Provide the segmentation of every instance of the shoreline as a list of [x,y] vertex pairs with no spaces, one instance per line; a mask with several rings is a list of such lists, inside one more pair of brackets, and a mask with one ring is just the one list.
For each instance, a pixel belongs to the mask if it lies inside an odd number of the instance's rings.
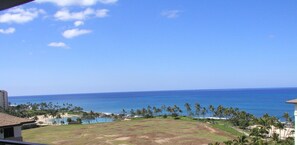
[[[61,118],[60,118],[61,120],[56,122],[56,124],[53,124],[53,119],[58,120],[56,117],[52,117],[51,115],[47,115],[47,117],[44,116],[46,115],[37,115],[38,119],[36,120],[36,124],[40,126],[56,125],[66,125],[69,123],[64,119],[76,117],[76,118],[80,118],[83,116],[81,115],[65,113],[64,115],[62,114],[60,114]],[[114,113],[101,113],[102,115],[106,115],[108,116]],[[96,118],[100,118],[105,119],[109,117],[100,116]],[[59,121],[63,121],[66,123],[62,124],[61,123],[61,122]],[[94,118],[96,119],[93,119],[93,121],[97,121],[98,119]],[[32,117],[29,119],[34,119],[34,117]],[[98,122],[97,122],[95,123],[100,123]],[[83,122],[82,124],[84,124]]]
[[[46,125],[61,125],[60,121],[59,123],[58,121],[57,124],[53,124],[52,121],[49,120],[55,119],[57,119],[49,115],[48,114],[46,118],[45,115],[39,115],[37,116],[38,118],[36,121],[37,125],[43,126]],[[66,113],[63,115],[64,114],[60,114],[61,116],[61,118],[69,118],[76,117],[80,117],[80,115],[70,114]]]

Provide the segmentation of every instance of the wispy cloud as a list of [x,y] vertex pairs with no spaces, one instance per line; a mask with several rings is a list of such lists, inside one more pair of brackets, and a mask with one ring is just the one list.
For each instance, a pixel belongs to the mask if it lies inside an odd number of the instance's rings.
[[47,45],[51,47],[55,47],[62,48],[69,49],[69,48],[65,43],[61,42],[52,42]]
[[84,22],[82,21],[75,21],[74,24],[75,27],[78,27],[84,25]]
[[103,18],[108,16],[108,14],[109,10],[107,9],[100,9],[98,10],[97,10],[95,15],[97,16],[95,17]]
[[171,18],[170,19],[179,17],[181,12],[180,10],[167,10],[162,12],[161,11],[161,15],[167,18]]
[[45,12],[44,10],[40,9],[32,8],[28,9],[18,8],[14,8],[10,10],[9,10],[5,13],[1,15],[0,16],[0,23],[26,23],[31,21],[38,17],[40,14],[44,14]]
[[118,2],[118,0],[97,0],[101,3],[106,4],[114,4]]
[[102,18],[107,16],[108,15],[108,11],[107,9],[103,9],[95,10],[91,8],[88,8],[83,11],[75,12],[71,12],[67,9],[63,9],[59,11],[58,10],[54,16],[57,20],[65,21],[74,20],[84,20],[88,18],[89,17],[94,16]]
[[118,2],[118,0],[36,0],[37,3],[52,3],[56,5],[64,7],[67,6],[92,6],[98,4],[96,3],[109,4],[114,4]]
[[70,29],[63,32],[62,34],[65,38],[70,39],[78,36],[87,34],[93,32],[90,30],[83,29],[79,29],[75,28],[77,29]]
[[83,20],[87,18],[89,16],[95,13],[93,9],[89,8],[86,9],[86,10],[78,12],[71,12],[67,9],[63,9],[59,11],[58,10],[54,16],[56,19],[64,21],[73,20]]
[[11,28],[5,29],[0,29],[0,33],[3,34],[12,34],[16,31],[15,28],[9,27]]

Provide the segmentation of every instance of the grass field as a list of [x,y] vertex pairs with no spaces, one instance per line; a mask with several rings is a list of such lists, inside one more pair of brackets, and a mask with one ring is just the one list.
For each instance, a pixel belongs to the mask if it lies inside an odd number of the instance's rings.
[[98,144],[106,145],[113,144],[130,145],[135,144],[140,145],[161,144],[176,145],[191,144],[195,145],[200,144],[207,144],[211,142],[220,142],[234,138],[238,132],[224,128],[222,130],[209,124],[195,121],[184,120],[164,119],[157,118],[153,119],[145,119],[126,121],[86,125],[75,125],[55,126],[51,126],[26,130],[23,131],[23,135],[24,141],[51,144],[64,144],[74,145],[91,144],[89,145]]

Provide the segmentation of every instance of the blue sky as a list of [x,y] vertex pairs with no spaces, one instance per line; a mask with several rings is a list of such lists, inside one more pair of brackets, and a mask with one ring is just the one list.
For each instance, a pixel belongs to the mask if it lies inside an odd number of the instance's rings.
[[276,0],[186,0],[147,0],[143,1],[135,0],[39,0],[13,9],[0,11],[0,68],[0,88],[6,90],[12,95],[53,94],[128,91],[204,89],[287,87],[297,87],[297,81],[297,1],[291,0],[284,1]]

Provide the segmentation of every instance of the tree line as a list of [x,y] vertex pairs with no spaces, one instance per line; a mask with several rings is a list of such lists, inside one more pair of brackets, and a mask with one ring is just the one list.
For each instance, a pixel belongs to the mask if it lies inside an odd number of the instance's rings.
[[[234,140],[223,143],[229,145],[238,144],[249,144],[262,145],[271,143],[278,144],[290,144],[295,140],[290,137],[285,138],[280,135],[284,130],[285,137],[286,136],[293,133],[284,129],[287,128],[293,128],[293,122],[292,117],[287,113],[282,114],[282,118],[285,122],[284,123],[279,120],[281,119],[274,116],[271,116],[267,113],[260,117],[256,117],[256,116],[240,109],[231,107],[225,107],[221,105],[216,107],[212,105],[206,106],[202,106],[198,103],[195,103],[193,106],[188,103],[184,103],[183,109],[177,105],[169,106],[162,105],[161,107],[155,107],[147,106],[146,108],[136,109],[137,110],[131,109],[130,111],[122,110],[121,116],[142,117],[147,118],[160,117],[167,118],[168,115],[178,120],[180,116],[185,116],[197,120],[208,120],[212,123],[215,123],[214,118],[221,119],[231,123],[235,127],[239,128],[249,133],[249,136],[241,136]],[[276,129],[280,129],[280,133],[276,133]],[[273,132],[272,134],[269,134],[269,130]],[[252,128],[250,127],[255,126]]]

